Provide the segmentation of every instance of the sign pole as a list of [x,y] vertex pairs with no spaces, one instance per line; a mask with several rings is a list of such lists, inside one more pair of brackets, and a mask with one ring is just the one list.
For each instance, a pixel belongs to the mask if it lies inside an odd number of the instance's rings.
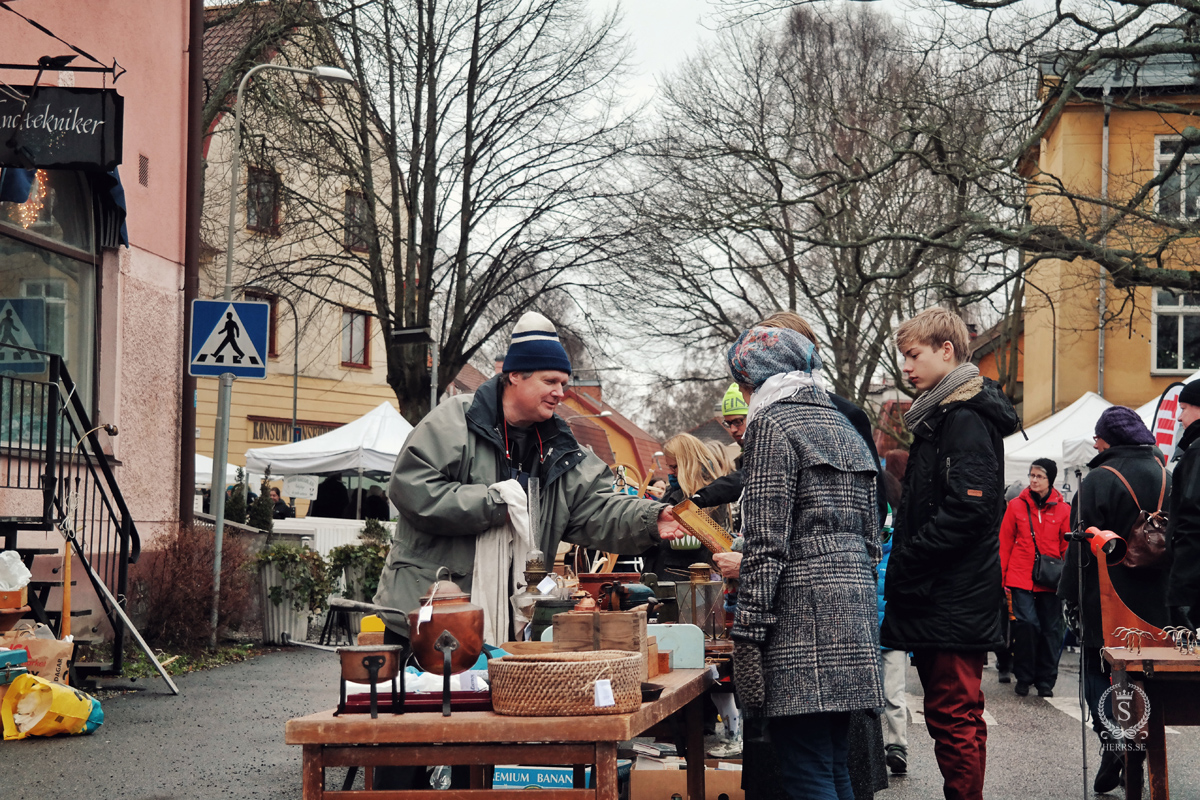
[[219,379],[220,383],[214,447],[213,470],[211,486],[211,508],[214,518],[215,539],[214,548],[213,599],[211,618],[210,648],[215,649],[217,645],[219,605],[221,578],[223,535],[225,522],[225,493],[228,450],[229,419],[234,374],[224,372]]

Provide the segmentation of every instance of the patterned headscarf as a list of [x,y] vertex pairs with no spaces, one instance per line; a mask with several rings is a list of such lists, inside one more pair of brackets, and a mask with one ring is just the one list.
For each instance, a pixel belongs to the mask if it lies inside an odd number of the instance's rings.
[[813,374],[821,371],[822,361],[814,345],[807,337],[791,329],[756,327],[744,332],[731,347],[728,352],[729,369],[738,383],[760,388],[771,376],[782,373],[800,372]]

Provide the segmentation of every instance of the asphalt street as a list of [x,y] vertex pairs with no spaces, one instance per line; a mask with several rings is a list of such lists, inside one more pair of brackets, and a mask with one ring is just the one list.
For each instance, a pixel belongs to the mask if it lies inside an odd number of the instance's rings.
[[[283,727],[287,719],[336,705],[338,664],[335,655],[299,649],[267,654],[239,664],[176,678],[182,695],[172,698],[161,681],[144,681],[145,690],[104,699],[106,722],[93,736],[28,740],[0,743],[0,768],[6,796],[31,800],[78,798],[128,798],[132,800],[207,800],[211,798],[300,798],[300,751],[283,743]],[[1065,654],[1054,703],[1041,697],[1017,698],[1010,685],[1000,685],[993,667],[984,672],[989,728],[986,797],[990,800],[1059,800],[1083,796],[1080,768],[1080,727],[1075,717],[1076,656]],[[921,689],[914,670],[909,668],[909,693],[914,700],[909,727],[910,773],[876,796],[882,800],[933,800],[943,795],[931,741],[918,714]],[[1200,800],[1200,737],[1193,728],[1168,735],[1172,800]],[[1096,755],[1089,753],[1089,772],[1095,772]],[[340,788],[340,770],[328,779]],[[1121,798],[1121,790],[1107,796]]]

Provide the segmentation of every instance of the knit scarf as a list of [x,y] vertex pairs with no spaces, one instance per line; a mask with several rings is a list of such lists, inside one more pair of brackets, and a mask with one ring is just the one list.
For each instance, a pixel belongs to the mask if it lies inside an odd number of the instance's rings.
[[906,425],[910,431],[915,431],[916,427],[935,409],[956,390],[969,381],[979,375],[979,370],[977,366],[971,363],[966,363],[957,367],[948,374],[935,386],[916,399],[910,408],[903,416]]

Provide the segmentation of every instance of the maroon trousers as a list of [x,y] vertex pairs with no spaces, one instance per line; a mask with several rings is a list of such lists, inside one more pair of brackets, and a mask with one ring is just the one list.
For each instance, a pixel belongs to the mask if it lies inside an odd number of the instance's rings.
[[982,800],[986,758],[987,727],[983,719],[984,697],[981,688],[981,679],[987,652],[965,652],[934,650],[918,650],[913,652],[913,662],[917,669],[924,691],[924,712],[928,731],[935,742],[935,756],[944,779],[943,790],[946,800]]

